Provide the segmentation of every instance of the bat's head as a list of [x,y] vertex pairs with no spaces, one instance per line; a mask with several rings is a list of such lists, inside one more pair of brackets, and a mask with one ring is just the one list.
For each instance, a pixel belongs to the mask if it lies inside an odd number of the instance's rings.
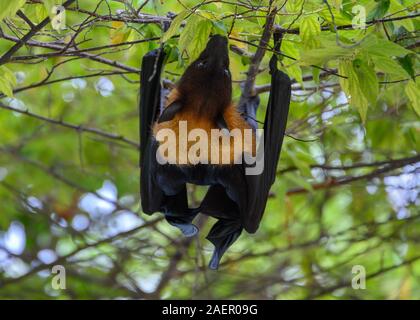
[[221,108],[226,106],[231,102],[232,88],[232,84],[231,75],[229,69],[228,42],[226,37],[219,35],[214,35],[209,40],[206,47],[200,55],[187,69],[180,80],[179,87],[186,95],[193,96],[199,95],[202,97],[210,100],[206,105],[218,106]]
[[223,36],[219,35],[213,35],[209,40],[206,47],[197,60],[192,64],[195,68],[203,70],[203,72],[211,73],[215,73],[221,75],[224,73],[230,78],[229,67],[228,44],[227,38]]

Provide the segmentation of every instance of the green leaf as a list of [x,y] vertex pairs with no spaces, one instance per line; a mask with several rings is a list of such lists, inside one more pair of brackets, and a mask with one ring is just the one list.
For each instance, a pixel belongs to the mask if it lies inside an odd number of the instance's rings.
[[44,7],[46,10],[49,16],[50,15],[51,15],[52,8],[57,4],[55,3],[59,3],[55,0],[43,0]]
[[[391,0],[389,12],[393,13],[392,17],[395,18],[403,16],[407,14],[406,6],[407,7],[412,4],[406,3],[403,5],[398,1],[400,0]],[[414,32],[416,29],[414,25],[414,23],[415,19],[403,19],[399,20],[396,20],[391,23],[395,26],[395,29],[397,29],[401,26],[405,28],[406,30],[410,32]]]
[[206,45],[213,26],[211,21],[198,15],[193,15],[187,22],[187,24],[180,38],[179,43],[179,47],[181,52],[187,51],[190,60],[195,60],[204,49]]
[[1,67],[0,68],[0,92],[3,92],[6,96],[11,97],[13,97],[13,87],[16,86],[16,78],[14,74],[11,70],[4,66],[3,66]]
[[165,52],[166,62],[164,63],[168,64],[173,62],[178,61],[179,57],[179,51],[177,47],[168,43],[166,43],[164,47]]
[[179,31],[180,28],[183,21],[187,16],[189,13],[190,12],[186,10],[181,12],[173,19],[173,20],[169,28],[164,34],[162,37],[161,42],[165,42],[175,35],[176,32]]
[[4,93],[5,95],[9,97],[13,97],[13,89],[9,82],[5,79],[4,78],[0,78],[0,92]]
[[400,64],[390,57],[384,56],[372,55],[370,56],[375,65],[376,69],[385,73],[394,74],[392,75],[397,75],[403,78],[404,78],[410,75],[407,72]]
[[363,123],[365,123],[367,113],[368,105],[368,101],[365,96],[360,84],[358,75],[354,69],[352,61],[347,59],[340,60],[338,70],[340,74],[347,77],[347,79],[341,77],[339,81],[343,90],[346,94],[349,100],[350,104],[357,109],[362,119]]
[[197,15],[192,15],[187,21],[186,26],[185,26],[183,31],[180,36],[180,38],[178,44],[181,53],[185,51],[186,49],[188,52],[187,48],[193,41],[195,37],[196,28],[197,28],[199,23],[203,18]]
[[10,0],[6,1],[2,0],[4,1],[0,1],[0,20],[3,20],[4,18],[13,17],[20,8],[24,5],[26,1],[24,0]]
[[4,66],[2,67],[1,68],[2,75],[12,86],[16,86],[17,85],[17,81],[14,73],[8,68]]
[[312,68],[312,72],[313,78],[314,83],[318,85],[320,84],[320,69],[316,68]]
[[321,27],[317,15],[308,15],[303,18],[300,23],[299,29],[299,33],[303,41],[305,48],[309,49],[316,48],[320,46],[320,42],[318,37],[321,33]]
[[372,55],[391,56],[404,56],[413,52],[391,41],[379,38],[370,34],[362,44],[362,48],[364,48],[368,53]]
[[366,98],[372,106],[375,106],[377,98],[379,91],[379,86],[375,70],[373,64],[359,58],[353,60],[353,69],[355,70],[358,80],[360,88]]
[[[333,7],[331,10],[334,16],[334,21],[337,26],[344,25],[352,24],[352,20],[348,16],[343,14],[339,9]],[[332,18],[330,13],[328,10],[324,10],[320,12],[319,11],[319,15],[332,26]]]
[[303,177],[299,174],[287,173],[284,175],[286,179],[300,187],[301,187],[311,192],[313,191],[313,189],[312,185],[308,182],[306,178]]
[[304,65],[321,65],[331,60],[348,56],[352,55],[352,50],[347,49],[334,45],[336,46],[332,46],[318,49],[306,50],[301,51],[301,60],[300,62]]
[[379,0],[374,10],[370,12],[370,13],[367,18],[368,21],[375,19],[379,19],[383,17],[384,17],[390,6],[390,0]]
[[415,81],[416,73],[414,69],[414,59],[416,58],[411,56],[413,55],[406,55],[405,57],[401,58],[397,58],[397,60],[399,63],[403,68],[410,76]]
[[49,15],[49,11],[46,9],[45,5],[37,5],[36,8],[36,15],[38,22],[40,22],[44,19]]
[[[288,75],[292,78],[296,80],[297,82],[302,83],[302,71],[297,61],[294,60],[286,57],[284,57],[282,61],[283,64],[286,69]],[[285,41],[286,39],[285,38],[282,42],[281,47],[281,52],[284,54],[294,58],[299,59],[300,55],[296,45],[297,44],[291,41]]]
[[288,0],[286,4],[286,11],[289,13],[298,13],[301,11],[304,4],[304,0]]
[[213,25],[214,34],[227,35],[227,30],[225,24],[221,21],[211,21]]
[[413,108],[419,117],[420,115],[420,87],[419,83],[412,80],[410,80],[407,84],[405,88],[405,92],[407,95]]

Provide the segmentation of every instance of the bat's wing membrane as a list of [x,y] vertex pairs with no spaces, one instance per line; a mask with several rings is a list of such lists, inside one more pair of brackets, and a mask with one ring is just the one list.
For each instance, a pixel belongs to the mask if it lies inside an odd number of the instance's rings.
[[[198,212],[198,209],[192,209],[188,208],[188,203],[186,185],[181,180],[176,181],[172,166],[158,166],[156,155],[158,144],[152,137],[152,126],[159,119],[161,102],[161,89],[160,78],[163,66],[164,56],[164,50],[157,49],[149,52],[143,57],[141,69],[140,86],[140,167],[140,186],[142,210],[147,214],[152,214],[158,211],[163,212],[167,221],[181,230],[185,236],[194,236],[198,231],[197,227],[191,223],[193,219]],[[164,192],[163,188],[173,187],[171,192]],[[165,174],[161,174],[163,169]]]
[[269,194],[270,189],[275,180],[277,167],[286,127],[291,95],[291,82],[288,76],[277,68],[272,60],[271,67],[271,86],[269,99],[264,124],[264,149],[262,161],[264,165],[263,171],[257,175],[245,175],[248,192],[247,205],[243,208],[242,215],[244,228],[249,232],[253,233],[257,230],[264,211]]
[[151,138],[151,129],[153,124],[159,115],[160,111],[160,100],[161,93],[160,76],[162,68],[164,56],[163,50],[154,50],[147,53],[142,60],[140,82],[140,102],[139,106],[140,120],[140,186],[142,209],[146,214],[151,214],[159,210],[164,197],[163,192],[156,183],[152,175],[156,162],[153,144]]

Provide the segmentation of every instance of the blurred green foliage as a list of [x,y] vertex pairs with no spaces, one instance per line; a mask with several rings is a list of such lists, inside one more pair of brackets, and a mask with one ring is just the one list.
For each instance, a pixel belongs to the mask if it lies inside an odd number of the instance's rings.
[[[205,237],[213,221],[200,218],[200,238],[186,239],[156,215],[149,217],[142,214],[139,204],[138,103],[140,62],[143,55],[163,43],[168,57],[162,78],[174,83],[186,67],[204,48],[209,35],[216,33],[229,35],[231,70],[234,82],[234,100],[238,102],[252,55],[257,49],[269,7],[269,1],[226,1],[94,0],[73,2],[65,12],[65,30],[54,30],[50,23],[39,31],[10,58],[0,64],[0,298],[46,299],[151,298],[362,299],[420,299],[420,221],[419,94],[417,44],[419,28],[418,5],[412,0],[362,1],[338,0],[272,1],[279,10],[275,19],[276,30],[284,30],[279,67],[294,80],[288,127],[276,179],[261,227],[255,235],[244,234],[223,259],[221,269],[216,272],[205,269],[212,249]],[[12,1],[0,0],[0,52],[2,56],[36,25],[44,20],[61,1]],[[264,88],[269,84],[268,61],[273,52],[271,40],[255,84],[262,101],[257,118],[263,119],[268,96]],[[51,268],[57,263],[66,267],[66,290],[53,290]],[[367,275],[366,290],[352,289],[352,267],[362,265]],[[189,186],[190,202],[200,201],[206,188]],[[172,26],[164,33],[163,26],[172,20]],[[364,16],[366,28],[359,28]]]

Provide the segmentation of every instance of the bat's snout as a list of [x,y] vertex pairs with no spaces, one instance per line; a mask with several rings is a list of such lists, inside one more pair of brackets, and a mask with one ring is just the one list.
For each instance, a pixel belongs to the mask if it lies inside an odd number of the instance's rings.
[[209,40],[205,49],[200,56],[198,60],[198,67],[204,69],[213,73],[221,73],[229,67],[228,45],[228,41],[226,37],[219,35],[213,35]]
[[209,40],[206,47],[205,51],[207,51],[209,55],[223,59],[227,58],[228,54],[228,41],[226,37],[219,35],[213,35]]

